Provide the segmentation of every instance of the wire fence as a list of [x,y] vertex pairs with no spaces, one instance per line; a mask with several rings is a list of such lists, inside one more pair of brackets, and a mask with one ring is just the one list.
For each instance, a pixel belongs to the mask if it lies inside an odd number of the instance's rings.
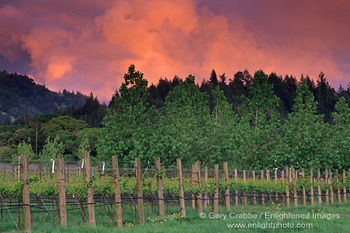
[[[337,171],[316,169],[314,174],[312,169],[308,172],[291,169],[287,167],[283,170],[266,170],[254,171],[231,169],[225,168],[221,171],[215,168],[201,167],[197,164],[189,168],[177,167],[161,168],[153,167],[149,164],[142,168],[137,166],[111,168],[104,165],[86,168],[86,163],[65,163],[63,169],[65,177],[65,210],[69,216],[73,216],[81,222],[86,223],[90,222],[90,215],[89,206],[96,208],[99,216],[107,217],[112,225],[116,223],[119,217],[117,207],[119,203],[123,213],[123,224],[147,224],[148,219],[141,215],[140,208],[148,209],[148,217],[159,216],[162,200],[165,204],[165,211],[167,215],[179,212],[185,207],[180,205],[183,198],[186,207],[193,207],[199,214],[203,207],[210,208],[213,212],[217,211],[217,205],[223,205],[227,210],[233,205],[255,205],[278,204],[289,206],[291,201],[296,206],[309,204],[314,205],[315,202],[323,203],[346,202],[349,197],[350,186],[347,179],[350,175],[350,169],[347,177],[344,169],[342,175]],[[29,204],[23,202],[23,193],[0,192],[0,207],[1,223],[6,222],[19,232],[23,227],[24,216],[26,206],[30,206],[30,216],[33,222],[44,218],[58,228],[61,217],[60,194],[55,190],[49,195],[41,195],[37,185],[51,180],[59,184],[60,179],[57,175],[59,169],[54,161],[30,161],[26,171],[29,182],[25,181],[21,175],[23,164],[13,162],[0,164],[4,182],[27,183],[38,195],[29,195]],[[175,181],[179,180],[176,189],[168,187],[155,189],[149,182],[145,182],[147,178]],[[77,185],[77,177],[84,192],[89,187],[93,187],[93,202],[88,200],[88,194],[81,195],[73,185]],[[179,173],[181,169],[181,178],[188,178],[185,182],[188,187],[182,194],[178,190],[181,186]],[[136,179],[138,183],[133,183],[134,186],[120,185],[120,176],[125,181]],[[119,193],[111,191],[117,179],[120,187]],[[91,177],[91,173],[96,173],[95,179],[83,180],[87,177]],[[120,203],[116,202],[116,195],[120,195]],[[260,186],[265,183],[274,185],[267,187]],[[138,182],[142,183],[139,189]],[[142,205],[138,202],[142,199]],[[105,192],[106,187],[110,190]]]

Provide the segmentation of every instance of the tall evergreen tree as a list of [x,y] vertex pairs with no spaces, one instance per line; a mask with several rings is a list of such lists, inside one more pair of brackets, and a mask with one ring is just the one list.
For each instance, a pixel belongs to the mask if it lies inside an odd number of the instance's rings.
[[268,78],[261,69],[254,74],[254,78],[252,81],[253,85],[250,89],[248,98],[243,97],[243,103],[238,111],[240,118],[239,126],[240,130],[240,145],[239,152],[244,164],[253,168],[265,168],[273,164],[270,157],[270,153],[274,150],[275,142],[275,137],[278,132],[278,126],[280,126],[278,108],[278,97],[274,94],[272,85],[268,83]]
[[107,159],[116,154],[121,160],[132,163],[136,157],[147,160],[147,145],[147,134],[152,131],[148,129],[149,125],[149,119],[145,113],[148,107],[146,100],[149,94],[147,87],[147,80],[143,78],[143,74],[140,72],[135,70],[135,66],[131,65],[124,77],[124,81],[120,89],[120,97],[116,99],[116,110],[110,111],[108,112],[103,121],[104,127],[99,139],[98,151]]
[[308,79],[302,79],[301,83],[296,92],[295,104],[293,106],[293,112],[288,115],[288,118],[282,128],[280,136],[281,142],[278,144],[279,148],[275,152],[276,166],[280,167],[288,165],[297,168],[305,167],[306,168],[319,166],[320,164],[318,157],[322,149],[322,145],[325,127],[322,120],[322,116],[316,114],[317,112],[317,103],[314,99],[314,95],[309,91]]

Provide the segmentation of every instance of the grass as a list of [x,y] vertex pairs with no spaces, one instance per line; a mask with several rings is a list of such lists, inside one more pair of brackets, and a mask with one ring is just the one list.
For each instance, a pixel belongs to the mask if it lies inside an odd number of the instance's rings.
[[[198,216],[194,208],[187,207],[187,218],[179,217],[179,208],[176,206],[169,206],[166,219],[160,219],[148,204],[145,208],[145,225],[135,225],[135,220],[132,216],[128,205],[123,215],[124,228],[115,228],[116,223],[110,219],[108,212],[102,207],[95,207],[96,217],[96,228],[92,228],[82,220],[81,212],[77,210],[67,212],[68,220],[68,228],[59,227],[59,231],[56,227],[47,213],[33,213],[32,232],[126,232],[134,233],[143,232],[156,232],[160,233],[191,232],[199,233],[206,232],[310,232],[350,232],[350,217],[349,213],[350,207],[350,202],[340,204],[307,206],[285,208],[283,205],[271,203],[265,206],[231,206],[231,211],[226,211],[222,206],[219,210],[220,215],[214,216],[210,207],[204,210],[202,217]],[[0,232],[17,232],[16,228],[9,215],[4,212],[4,223],[0,225]],[[17,213],[11,214],[17,222]],[[55,221],[59,222],[56,212]],[[268,218],[272,214],[277,218]]]

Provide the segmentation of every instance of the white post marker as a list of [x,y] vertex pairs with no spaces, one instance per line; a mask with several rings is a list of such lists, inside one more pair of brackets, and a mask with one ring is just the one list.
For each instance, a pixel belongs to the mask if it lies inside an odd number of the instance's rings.
[[103,161],[102,174],[104,174],[105,166],[105,162]]
[[84,166],[84,159],[82,159],[82,163],[81,168],[85,167]]
[[51,159],[52,163],[53,161],[52,168],[52,173],[54,173],[55,160]]

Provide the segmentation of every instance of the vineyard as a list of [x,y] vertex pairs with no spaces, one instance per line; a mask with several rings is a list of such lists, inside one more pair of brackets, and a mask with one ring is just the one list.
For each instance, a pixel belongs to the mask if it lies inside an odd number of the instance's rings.
[[145,209],[154,217],[164,219],[170,216],[186,217],[186,206],[193,207],[199,215],[205,208],[211,208],[214,213],[218,213],[218,206],[223,205],[227,211],[233,205],[267,205],[273,203],[278,203],[284,206],[312,205],[316,203],[328,205],[335,202],[346,202],[350,193],[350,183],[346,171],[333,171],[326,169],[295,170],[291,168],[258,171],[229,169],[227,163],[223,163],[222,170],[217,164],[213,168],[203,167],[197,162],[189,168],[183,168],[180,159],[177,160],[177,167],[169,168],[161,168],[160,159],[156,159],[154,165],[142,166],[140,160],[136,159],[134,168],[119,168],[117,158],[113,157],[113,167],[104,169],[90,166],[88,153],[86,153],[83,166],[65,166],[62,158],[58,159],[56,168],[33,163],[27,164],[26,157],[21,156],[21,162],[17,164],[1,164],[3,178],[0,184],[1,223],[9,223],[13,226],[8,230],[30,230],[30,223],[39,216],[46,216],[47,221],[56,226],[60,223],[64,226],[70,225],[71,220],[66,218],[73,213],[84,222],[96,226],[95,212],[99,215],[107,216],[110,222],[119,226],[142,224],[151,220],[145,217]]

